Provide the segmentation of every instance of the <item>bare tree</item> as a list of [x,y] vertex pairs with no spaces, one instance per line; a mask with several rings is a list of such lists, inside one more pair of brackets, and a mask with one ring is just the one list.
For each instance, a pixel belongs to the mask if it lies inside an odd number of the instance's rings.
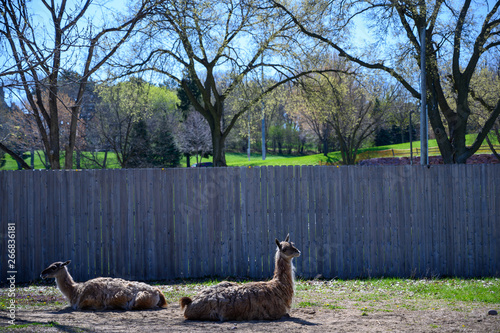
[[302,113],[313,119],[315,124],[327,124],[331,128],[339,143],[343,164],[355,164],[358,150],[383,122],[386,116],[381,107],[381,103],[375,94],[368,91],[358,76],[334,73],[328,75],[318,75],[303,81],[301,86],[303,90],[302,98],[306,101],[307,112]]
[[[57,169],[61,167],[60,162],[61,138],[59,101],[62,101],[59,94],[61,83],[60,75],[63,69],[71,69],[79,73],[77,94],[75,99],[65,107],[71,110],[71,116],[67,138],[67,144],[64,144],[65,156],[64,168],[72,168],[77,128],[84,92],[90,77],[108,61],[122,44],[131,36],[138,21],[144,16],[148,9],[145,2],[139,5],[129,18],[120,19],[108,17],[99,30],[91,17],[96,14],[91,10],[92,0],[70,3],[66,0],[52,1],[41,0],[42,12],[35,12],[34,5],[26,0],[0,0],[0,32],[2,47],[7,51],[7,60],[0,69],[0,75],[6,87],[20,90],[25,97],[32,111],[52,168]],[[48,92],[48,106],[41,103],[43,92]],[[46,23],[37,21],[37,14],[47,18]]]
[[199,163],[199,157],[202,157],[207,154],[212,152],[210,129],[206,120],[199,112],[191,111],[183,122],[179,125],[176,135],[176,143],[182,153],[196,156],[196,163]]
[[[443,0],[423,1],[404,1],[382,0],[368,1],[348,0],[329,0],[313,2],[305,2],[303,6],[296,9],[284,2],[271,0],[274,6],[284,11],[294,22],[304,34],[329,46],[338,52],[340,56],[366,68],[384,71],[401,83],[414,97],[420,99],[418,84],[419,80],[414,70],[408,70],[410,60],[416,66],[420,66],[421,32],[425,30],[426,68],[427,73],[426,80],[429,119],[445,163],[464,163],[481,145],[500,113],[500,98],[497,96],[490,113],[480,129],[475,141],[470,147],[466,146],[467,127],[470,123],[471,109],[469,103],[472,89],[471,81],[479,61],[483,55],[500,47],[500,1],[493,1],[490,6],[484,3],[470,1],[448,3]],[[379,38],[378,44],[370,45],[370,51],[363,54],[349,48],[349,44],[337,38],[351,22],[358,18],[373,22],[372,30]],[[446,98],[445,89],[446,82],[450,82],[454,95],[452,100]],[[396,37],[392,49],[387,39],[388,34]],[[341,25],[331,25],[332,21],[338,21],[340,17]],[[451,63],[450,71],[442,70]]]

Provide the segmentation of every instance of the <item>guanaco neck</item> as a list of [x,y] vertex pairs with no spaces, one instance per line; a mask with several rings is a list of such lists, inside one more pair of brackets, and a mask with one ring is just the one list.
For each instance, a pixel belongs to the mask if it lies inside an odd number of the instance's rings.
[[275,267],[273,279],[277,280],[286,285],[292,288],[292,292],[293,294],[294,276],[293,269],[292,258],[287,259],[282,257],[278,249],[276,254],[275,263]]
[[73,279],[69,273],[66,267],[64,267],[55,278],[56,282],[56,284],[58,288],[68,300],[72,301],[77,285],[77,284]]

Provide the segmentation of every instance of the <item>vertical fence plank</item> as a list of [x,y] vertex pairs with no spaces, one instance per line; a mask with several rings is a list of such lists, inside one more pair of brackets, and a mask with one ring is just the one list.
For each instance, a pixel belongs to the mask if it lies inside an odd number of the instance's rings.
[[412,246],[414,239],[412,231],[413,221],[413,208],[411,204],[414,196],[411,178],[412,180],[412,166],[406,164],[400,171],[400,183],[403,193],[401,197],[402,202],[400,212],[400,218],[404,221],[403,226],[401,229],[401,241],[403,253],[402,253],[404,261],[403,276],[408,277],[412,275],[413,266],[412,265]]
[[267,166],[259,167],[260,171],[261,180],[260,203],[260,207],[261,231],[262,231],[260,236],[262,245],[260,254],[262,258],[262,267],[261,278],[267,278],[271,275],[272,271],[273,260],[271,260],[271,246],[272,242],[271,227],[269,222],[268,205],[269,186],[268,185],[270,180],[268,176],[269,174],[269,170]]
[[128,227],[129,221],[128,217],[129,207],[128,209],[129,202],[128,198],[129,188],[128,174],[129,170],[120,170],[114,173],[114,180],[116,184],[119,184],[116,195],[118,198],[118,202],[115,207],[117,219],[115,221],[115,234],[117,247],[115,253],[117,260],[117,268],[116,275],[122,277],[127,276],[129,263],[131,259],[129,250],[131,246],[128,234]]
[[155,239],[156,234],[155,233],[156,229],[155,225],[154,204],[154,169],[148,169],[145,173],[146,177],[145,196],[145,202],[144,206],[147,207],[147,211],[145,212],[146,222],[146,231],[144,235],[144,247],[147,252],[145,256],[145,262],[143,266],[147,268],[144,274],[144,279],[150,279],[155,276],[157,276],[157,261],[156,252],[154,248]]
[[[29,236],[25,243],[21,246],[26,247],[28,256],[26,264],[29,268],[28,271],[31,276],[35,279],[39,274],[42,268],[38,267],[35,261],[35,249],[33,245],[35,242],[35,238],[40,236],[35,233],[35,219],[37,219],[34,209],[34,205],[35,197],[34,192],[33,171],[27,171],[24,175],[26,180],[27,202],[26,200],[27,208],[26,206],[28,234]],[[1,208],[0,210],[0,215],[1,217]],[[0,218],[0,225],[2,219]],[[67,250],[72,249],[69,247]],[[6,253],[4,252],[0,252],[1,253]],[[0,250],[1,251],[1,245]],[[1,269],[1,263],[0,266]]]
[[[189,246],[187,237],[188,227],[188,213],[183,206],[187,200],[186,175],[186,170],[182,169],[177,169],[178,177],[176,180],[176,195],[179,199],[179,201],[176,200],[176,204],[179,214],[176,214],[176,239],[180,242],[178,242],[180,249],[179,266],[181,270],[181,277],[187,277],[189,272],[188,271],[189,261],[188,254],[189,256],[188,248]],[[213,239],[213,230],[211,234],[209,230],[211,237],[209,238]],[[177,221],[177,217],[179,217],[179,221]],[[213,248],[211,252],[213,253]]]
[[247,175],[248,171],[248,168],[242,167],[240,169],[239,167],[241,186],[241,224],[242,228],[241,237],[241,253],[239,269],[239,276],[248,276],[249,272],[248,271],[249,260],[248,253],[248,232],[249,234],[248,225],[248,205],[249,207],[248,198],[248,192],[249,184]]
[[500,198],[500,185],[498,181],[494,182],[491,182],[491,179],[498,179],[499,171],[492,168],[493,167],[488,167],[489,171],[488,176],[488,184],[490,188],[489,204],[490,210],[490,215],[492,219],[492,231],[489,235],[492,242],[492,252],[491,257],[493,261],[493,267],[492,271],[495,276],[500,276],[500,223],[498,223],[498,216],[500,216],[500,204],[497,199]]
[[224,182],[222,175],[225,169],[221,168],[213,168],[212,170],[214,174],[214,180],[217,185],[217,191],[216,189],[217,196],[215,206],[215,231],[216,229],[215,238],[215,256],[217,261],[216,266],[215,274],[218,275],[226,276],[226,269],[222,266],[224,261],[227,254],[227,249],[225,237],[225,229],[227,228],[226,221],[224,214],[225,209],[224,208],[227,194],[225,189]]
[[121,235],[120,231],[121,227],[120,204],[120,195],[121,191],[120,172],[113,172],[113,170],[109,170],[107,179],[110,183],[108,195],[109,207],[107,219],[107,223],[109,224],[109,260],[108,264],[109,268],[109,276],[114,277],[118,274],[121,266],[120,259],[124,257],[120,253],[121,247],[120,245]]
[[257,269],[257,256],[253,245],[256,244],[257,237],[255,209],[257,193],[257,176],[256,174],[257,168],[249,168],[247,172],[247,196],[246,200],[247,204],[247,216],[248,238],[248,247],[249,269],[249,276],[256,279],[258,270]]
[[152,244],[151,244],[155,259],[154,268],[154,276],[152,279],[157,280],[166,279],[165,265],[166,265],[165,259],[166,255],[165,244],[167,240],[165,223],[163,201],[164,196],[163,187],[163,169],[153,169],[151,176],[152,186],[152,195],[151,199],[152,203],[154,226],[152,231],[153,235]]
[[96,198],[96,202],[94,206],[94,212],[96,239],[96,246],[95,261],[96,271],[95,276],[102,276],[104,273],[104,263],[103,263],[105,251],[105,236],[104,228],[103,211],[103,207],[105,199],[103,196],[103,190],[106,185],[102,178],[105,173],[99,172],[94,172],[95,176],[95,193],[92,195]]
[[489,238],[490,243],[489,247],[489,251],[486,255],[489,260],[487,264],[489,268],[489,275],[499,276],[500,272],[500,242],[495,240],[500,240],[500,227],[498,221],[498,211],[500,207],[498,200],[500,196],[500,184],[496,182],[491,183],[491,179],[498,178],[498,173],[495,173],[493,168],[485,167],[484,168],[485,175],[484,173],[486,192],[486,202],[488,209],[488,229],[486,232]]
[[225,276],[236,276],[235,267],[235,246],[237,246],[234,241],[235,236],[234,232],[236,228],[235,221],[235,206],[234,197],[233,174],[234,168],[224,168],[221,176],[225,191],[224,210],[223,214],[225,219],[223,240],[226,247],[226,255],[222,264],[222,268],[225,269]]
[[110,276],[111,272],[110,269],[110,264],[111,260],[110,255],[112,249],[111,244],[112,235],[111,230],[112,225],[110,209],[111,203],[111,189],[113,186],[111,179],[111,170],[102,170],[102,172],[99,172],[100,178],[99,184],[101,189],[101,210],[100,214],[102,231],[102,238],[101,242],[102,246],[102,276]]
[[332,214],[332,246],[333,254],[331,257],[332,275],[341,278],[345,277],[343,268],[344,266],[342,240],[343,233],[342,228],[342,210],[341,187],[340,181],[341,177],[341,168],[337,167],[336,169],[333,169],[332,181],[332,185],[330,192],[331,203],[330,203]]
[[328,170],[332,166],[322,166],[319,168],[320,174],[320,180],[319,182],[321,187],[320,198],[323,210],[319,220],[317,232],[321,233],[322,237],[318,249],[318,260],[322,261],[318,265],[318,269],[323,276],[331,276],[331,266],[330,257],[333,253],[330,251],[331,237],[331,225],[330,196],[330,189],[331,181],[328,176]]
[[235,276],[242,276],[240,270],[242,254],[242,222],[241,199],[240,176],[239,170],[236,168],[228,168],[231,174],[230,181],[230,186],[232,187],[233,195],[232,199],[233,203],[234,215],[233,245],[233,252],[234,254],[232,263]]
[[60,247],[58,249],[59,257],[54,260],[58,260],[65,261],[69,257],[72,246],[70,233],[71,223],[71,219],[68,215],[68,208],[71,204],[69,200],[70,198],[70,194],[68,178],[71,176],[71,171],[64,170],[58,173],[58,180],[57,185],[60,189],[59,202],[59,225],[57,233],[58,233],[58,238],[60,243]]
[[136,268],[134,271],[135,275],[134,279],[141,280],[145,279],[148,264],[146,260],[147,256],[147,251],[146,238],[148,234],[148,229],[149,225],[147,209],[148,208],[147,183],[147,169],[142,170],[136,169],[134,170],[135,176],[135,182],[134,187],[136,195],[135,198],[135,224],[134,229],[136,241],[136,246],[135,250],[136,256]]
[[197,187],[199,184],[198,178],[199,172],[199,168],[195,168],[186,179],[187,201],[185,208],[187,210],[188,222],[188,235],[189,251],[188,255],[189,265],[189,270],[188,277],[194,277],[198,276],[201,265],[196,264],[202,260],[198,260],[199,255],[198,254],[200,244],[199,235],[200,235],[199,230],[200,223],[199,218],[199,209],[198,205],[200,204],[199,191]]
[[174,199],[175,201],[174,192],[174,172],[170,170],[166,171],[162,178],[162,185],[165,192],[165,198],[162,205],[164,212],[163,212],[165,227],[164,231],[166,235],[164,240],[165,244],[164,249],[165,263],[164,276],[169,279],[177,277],[176,272],[176,261],[175,263],[176,255],[175,243],[174,222]]

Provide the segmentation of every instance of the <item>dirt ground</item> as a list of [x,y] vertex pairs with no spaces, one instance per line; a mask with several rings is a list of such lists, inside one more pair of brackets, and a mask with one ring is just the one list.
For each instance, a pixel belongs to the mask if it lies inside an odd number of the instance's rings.
[[[292,309],[290,318],[285,318],[278,321],[268,322],[251,321],[247,322],[209,322],[189,321],[183,320],[179,305],[173,304],[166,309],[145,311],[121,312],[114,311],[96,312],[79,312],[66,309],[57,309],[45,311],[34,310],[18,311],[16,324],[26,324],[34,322],[42,323],[57,322],[53,327],[31,326],[9,330],[13,332],[222,332],[226,331],[247,332],[500,332],[500,322],[498,316],[491,316],[487,314],[487,309],[477,309],[465,315],[460,312],[451,312],[446,310],[424,311],[411,311],[403,309],[392,312],[373,313],[362,315],[360,311],[351,309],[331,310],[313,308],[299,309]],[[1,314],[1,321],[7,321],[5,313]]]
[[[222,322],[204,322],[184,320],[180,307],[176,304],[169,304],[168,308],[148,311],[112,311],[90,312],[73,311],[68,307],[45,310],[34,309],[20,310],[16,313],[16,324],[45,323],[55,322],[52,327],[28,325],[24,328],[8,329],[12,332],[222,332],[226,331],[247,332],[500,332],[500,320],[499,316],[488,315],[488,308],[478,308],[466,313],[444,309],[421,311],[415,311],[404,309],[388,312],[379,312],[363,313],[355,308],[329,310],[317,307],[299,308],[291,309],[290,318],[284,318],[278,321]],[[5,323],[8,319],[4,310],[0,315],[0,321]]]
[[500,315],[489,315],[487,311],[494,310],[499,311],[499,303],[493,304],[470,302],[462,302],[419,297],[405,292],[388,295],[386,291],[368,290],[365,284],[340,288],[328,289],[325,282],[313,286],[304,281],[299,286],[289,317],[276,321],[214,322],[186,321],[180,308],[176,301],[181,294],[195,294],[199,289],[181,285],[167,285],[159,286],[165,293],[169,303],[167,308],[144,311],[73,311],[57,289],[53,287],[30,287],[20,291],[18,297],[21,305],[16,311],[16,328],[6,328],[8,313],[4,310],[0,310],[0,332],[142,332],[224,332],[228,331],[245,332],[429,332],[500,332]]

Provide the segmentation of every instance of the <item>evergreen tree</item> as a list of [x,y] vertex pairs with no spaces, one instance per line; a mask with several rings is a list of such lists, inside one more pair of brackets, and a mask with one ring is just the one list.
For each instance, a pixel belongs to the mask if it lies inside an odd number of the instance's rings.
[[148,161],[148,157],[150,153],[150,143],[148,131],[146,121],[143,119],[141,119],[134,124],[131,133],[131,149],[129,158],[126,163],[126,168],[137,168],[146,167],[150,166]]
[[151,142],[150,153],[148,159],[150,164],[154,167],[176,167],[180,164],[181,156],[180,152],[175,144],[174,138],[165,120],[158,127],[153,136]]

